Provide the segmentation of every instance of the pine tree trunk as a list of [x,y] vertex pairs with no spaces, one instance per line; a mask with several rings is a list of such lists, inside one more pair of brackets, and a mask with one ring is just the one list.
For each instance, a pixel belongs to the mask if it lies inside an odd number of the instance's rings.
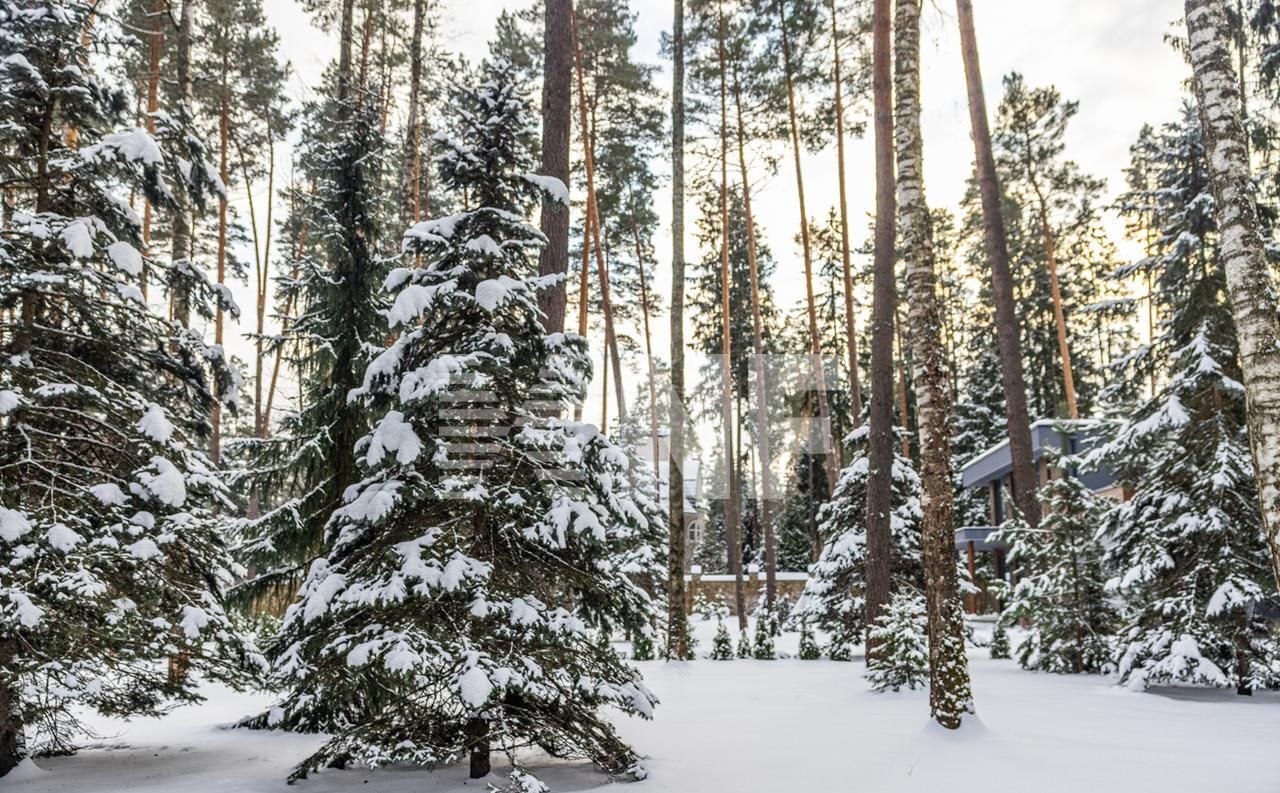
[[747,629],[745,588],[743,578],[742,543],[740,508],[740,481],[737,456],[734,447],[734,416],[731,321],[731,276],[729,250],[729,216],[727,172],[728,150],[726,64],[725,40],[726,26],[722,0],[718,0],[718,51],[720,110],[720,190],[721,230],[720,243],[721,331],[722,335],[721,354],[721,418],[723,429],[725,469],[728,482],[728,497],[723,504],[729,568],[734,577],[735,606],[740,629]]
[[[149,134],[154,135],[156,131],[156,114],[158,110],[158,96],[160,61],[164,29],[164,22],[168,19],[167,0],[155,0],[151,13],[152,30],[149,38],[148,61],[146,115],[145,128]],[[144,253],[148,258],[151,254],[150,246],[153,209],[151,202],[144,197],[143,234]],[[148,279],[149,269],[144,258],[140,289],[145,304],[148,294]]]
[[2,778],[20,762],[26,754],[23,737],[23,727],[15,711],[18,705],[18,693],[6,685],[0,684],[0,778]]
[[[174,269],[174,286],[171,294],[173,319],[185,327],[190,323],[190,310],[189,277],[182,272],[192,267],[192,259],[190,254],[191,238],[190,203],[185,189],[173,190],[175,201],[172,222],[172,265]],[[196,4],[195,0],[182,0],[176,45],[175,68],[179,103],[194,112],[192,104],[191,47]]]
[[614,317],[601,233],[601,224],[595,188],[593,142],[590,134],[591,126],[588,118],[581,50],[578,44],[576,18],[571,11],[570,26],[574,60],[577,77],[580,119],[583,137],[584,161],[587,180],[587,209],[590,219],[589,223],[596,262],[605,327],[607,351],[612,360],[619,421],[626,421],[626,412],[621,363],[616,333],[614,327]]
[[766,573],[766,605],[772,610],[776,597],[777,549],[772,517],[772,483],[768,412],[768,388],[763,347],[763,324],[760,297],[758,264],[753,212],[751,202],[751,185],[745,153],[745,131],[741,103],[741,92],[736,65],[733,88],[737,129],[737,152],[742,185],[744,216],[747,229],[747,245],[752,303],[753,331],[753,359],[756,384],[757,443],[759,448],[761,479],[760,519],[763,525]]
[[[584,213],[584,221],[582,244],[578,301],[578,335],[585,339],[588,333],[589,319],[589,273],[591,257],[591,228],[592,216],[589,210]],[[574,421],[581,421],[583,414],[583,403],[574,405]]]
[[[1062,369],[1064,391],[1068,417],[1073,420],[1078,419],[1079,415],[1072,363],[1058,273],[1055,238],[1049,221],[1047,201],[1033,177],[1032,182],[1037,198],[1039,219],[1046,258],[1059,352]],[[1100,355],[1100,360],[1105,360],[1105,356]]]
[[489,775],[491,771],[491,765],[489,735],[489,726],[486,719],[477,716],[469,719],[466,726],[469,750],[469,778],[474,779],[480,779]]
[[669,526],[667,598],[668,614],[667,658],[686,660],[689,655],[684,573],[686,556],[686,530],[684,518],[684,487],[683,476],[685,420],[684,407],[685,392],[684,323],[685,256],[684,247],[684,145],[685,133],[684,88],[685,73],[684,0],[673,0],[673,27],[671,41],[673,64],[672,107],[672,291],[670,319],[671,391],[669,402],[669,428],[670,436],[668,468]]
[[1261,237],[1241,114],[1241,94],[1231,64],[1225,7],[1222,0],[1185,0],[1189,50],[1201,114],[1220,237],[1219,254],[1224,269],[1240,351],[1240,363],[1244,381],[1250,444],[1260,501],[1262,523],[1271,554],[1273,572],[1280,586],[1280,301]]
[[[873,15],[873,94],[876,177],[876,208],[874,240],[872,329],[871,336],[871,389],[866,512],[866,563],[865,624],[869,626],[884,612],[890,597],[890,575],[893,447],[894,443],[893,357],[896,292],[894,268],[895,254],[895,189],[891,84],[890,0],[875,0]],[[878,660],[878,645],[868,634],[866,645],[867,664],[872,667]]]
[[649,297],[644,262],[644,256],[638,227],[633,221],[632,229],[640,280],[643,328],[648,376],[648,388],[650,404],[650,424],[653,461],[655,472],[657,471],[659,452],[655,360],[653,354],[648,301]]
[[800,234],[804,261],[808,319],[821,426],[819,432],[824,458],[824,467],[830,492],[834,492],[839,473],[838,461],[832,436],[833,430],[826,387],[825,366],[822,356],[813,283],[811,246],[804,188],[799,125],[796,107],[792,70],[790,41],[785,10],[785,0],[775,0],[779,21],[793,158],[794,162],[801,230]]
[[925,198],[923,179],[923,149],[920,125],[919,52],[920,0],[896,0],[896,92],[895,127],[899,229],[906,270],[912,334],[914,387],[917,399],[922,485],[922,550],[924,558],[930,677],[930,701],[932,717],[945,728],[958,729],[964,714],[973,712],[955,562],[950,423],[952,406],[941,334],[941,313],[937,297],[932,221]]
[[837,154],[837,170],[841,232],[842,271],[844,295],[845,329],[847,337],[848,367],[850,382],[850,395],[853,426],[859,428],[862,422],[862,399],[857,348],[857,329],[852,277],[851,252],[845,178],[845,143],[842,77],[842,63],[840,49],[840,36],[837,23],[838,14],[835,0],[831,0],[831,17],[834,63],[834,90]]
[[338,100],[344,100],[348,97],[350,90],[352,44],[355,0],[342,0],[342,4],[339,25]]
[[1014,500],[1027,522],[1036,527],[1040,519],[1040,507],[1037,497],[1038,483],[1032,457],[1030,426],[1017,320],[1004,221],[1001,212],[1001,195],[992,148],[979,61],[971,0],[956,0],[972,130],[983,214],[985,247],[991,270],[991,284],[996,316],[996,332],[1007,418],[1007,427],[1012,464]]
[[[572,36],[573,12],[571,0],[546,0],[544,11],[544,63],[542,108],[541,173],[561,180],[567,187],[570,183],[571,87],[574,57]],[[539,257],[539,275],[564,275],[568,270],[569,208],[544,197],[540,218],[540,228],[548,240]],[[539,293],[539,308],[544,315],[544,326],[548,333],[563,331],[566,300],[566,285],[562,282]]]
[[[219,176],[224,186],[229,184],[228,151],[229,125],[229,103],[228,90],[229,56],[224,52],[221,67],[221,91],[219,121]],[[227,237],[227,200],[224,196],[219,202],[216,263],[217,283],[224,286],[226,275]],[[222,401],[219,387],[216,378],[212,384],[214,398],[211,415],[210,459],[216,465],[220,462],[222,422]],[[219,302],[215,310],[215,345],[222,349],[224,341],[224,314],[219,296]]]
[[402,182],[403,203],[401,217],[401,225],[407,227],[419,220],[421,209],[420,193],[421,181],[420,111],[419,102],[423,64],[422,41],[427,0],[414,0],[414,12],[410,52],[410,73],[404,156],[404,170]]

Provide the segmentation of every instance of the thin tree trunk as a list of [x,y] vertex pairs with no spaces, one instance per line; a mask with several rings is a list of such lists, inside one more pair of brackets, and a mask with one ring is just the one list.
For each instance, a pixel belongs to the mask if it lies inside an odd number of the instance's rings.
[[657,469],[659,451],[656,382],[656,371],[653,353],[648,302],[649,298],[644,263],[644,256],[638,227],[633,221],[632,228],[640,281],[643,326],[648,376],[648,387],[650,403],[651,440],[655,473]]
[[728,149],[726,70],[726,54],[725,50],[726,22],[723,9],[723,0],[718,0],[718,53],[720,100],[720,166],[721,254],[720,258],[722,331],[721,357],[721,399],[724,442],[725,469],[728,480],[728,497],[724,504],[724,512],[729,568],[734,577],[734,591],[736,612],[740,629],[747,629],[746,604],[741,541],[740,486],[733,436],[733,390],[731,320],[731,277],[729,255],[729,215],[727,171]]
[[1239,344],[1251,448],[1265,537],[1270,549],[1274,574],[1280,586],[1280,301],[1261,238],[1241,115],[1241,94],[1231,66],[1226,15],[1222,0],[1186,0],[1185,8],[1190,56],[1202,119],[1220,237],[1220,257],[1225,274]]
[[[274,173],[275,165],[273,132],[269,122],[266,127],[268,164],[267,185],[266,229],[263,242],[260,246],[255,202],[253,196],[253,186],[243,150],[237,140],[237,153],[241,161],[255,255],[255,392],[254,407],[255,413],[254,436],[265,437],[262,432],[263,420],[262,387],[263,365],[263,336],[265,332],[265,316],[269,285],[269,268],[274,199]],[[305,239],[305,219],[302,234]]]
[[845,142],[842,79],[842,63],[840,51],[840,38],[835,0],[831,0],[831,17],[834,63],[834,88],[840,221],[841,225],[842,270],[845,310],[845,329],[848,340],[847,345],[852,419],[854,428],[860,428],[862,421],[862,399],[857,350],[857,329],[852,277],[851,252],[845,178]]
[[16,767],[26,754],[23,725],[16,711],[18,707],[18,693],[7,685],[0,684],[0,779]]
[[609,374],[609,358],[606,354],[603,358],[603,368],[601,381],[602,385],[600,428],[601,433],[607,433],[608,427],[608,404],[609,388],[608,384]]
[[810,238],[804,188],[800,138],[792,71],[790,42],[784,0],[775,0],[779,20],[788,108],[790,133],[793,153],[800,220],[802,249],[804,262],[808,317],[821,425],[819,433],[824,457],[824,467],[830,492],[834,492],[839,473],[832,435],[833,430],[826,387],[825,370],[817,321],[816,304],[813,285],[811,243]]
[[925,198],[923,178],[923,149],[920,126],[919,55],[920,0],[896,0],[896,94],[895,127],[899,224],[908,285],[909,319],[912,331],[914,388],[916,393],[922,480],[922,548],[924,560],[929,653],[931,717],[948,729],[958,728],[964,715],[973,712],[955,560],[950,420],[952,408],[941,329],[941,312],[937,296],[932,220]]
[[[219,175],[224,187],[229,183],[228,151],[229,121],[228,75],[230,67],[228,54],[224,53],[221,66],[221,89],[219,123]],[[210,459],[216,465],[220,462],[222,423],[222,395],[216,379],[211,383],[214,397],[211,413]],[[227,246],[227,213],[228,201],[225,195],[219,202],[217,250],[216,262],[217,282],[220,286],[225,286]],[[215,344],[220,350],[224,343],[224,314],[219,294],[219,302],[215,309]]]
[[752,301],[753,329],[753,357],[756,385],[757,442],[759,449],[762,493],[759,512],[764,534],[766,575],[766,602],[769,609],[773,608],[776,597],[777,549],[771,511],[772,483],[768,412],[768,389],[763,344],[763,325],[760,296],[757,253],[753,213],[751,202],[751,185],[745,153],[745,130],[741,105],[741,91],[736,65],[734,71],[734,96],[737,127],[737,148],[742,187],[744,213],[747,230],[747,245]]
[[1038,483],[1032,457],[1030,423],[1004,221],[1001,212],[1001,195],[991,143],[974,26],[972,0],[956,0],[972,130],[982,207],[986,253],[991,271],[992,296],[995,306],[997,345],[1001,366],[1012,467],[1014,499],[1025,519],[1033,526],[1039,525],[1040,507],[1037,497]]
[[[155,0],[151,13],[152,19],[152,32],[149,38],[146,113],[145,128],[149,134],[154,135],[156,131],[156,114],[158,110],[158,92],[161,50],[164,33],[164,22],[168,17],[166,0]],[[144,262],[141,277],[140,289],[145,303],[148,296],[148,282],[149,268],[146,262],[151,254],[150,246],[153,209],[151,202],[144,197],[143,226]]]
[[1049,220],[1047,201],[1033,175],[1031,179],[1038,203],[1038,214],[1046,257],[1057,338],[1062,369],[1063,382],[1068,418],[1073,420],[1078,419],[1079,415],[1072,363],[1058,272],[1055,238]]
[[[568,187],[570,176],[571,94],[574,51],[572,28],[573,12],[571,0],[546,0],[544,10],[544,61],[542,107],[541,174],[559,179]],[[539,275],[565,275],[568,264],[569,207],[544,197],[541,208],[540,227],[548,242],[539,256]],[[563,331],[566,299],[566,285],[562,282],[539,292],[538,303],[548,333]]]
[[684,142],[685,136],[684,83],[685,77],[684,0],[673,0],[673,24],[671,47],[673,63],[671,156],[672,160],[672,289],[670,319],[671,391],[669,402],[669,427],[670,437],[668,467],[669,523],[667,599],[668,613],[667,657],[676,660],[689,659],[689,654],[684,572],[686,555],[686,531],[684,517],[683,465],[685,424],[684,329],[685,254],[684,249]]
[[342,0],[342,4],[339,27],[338,100],[345,100],[350,93],[351,61],[355,0]]
[[469,719],[466,726],[469,750],[469,778],[474,779],[480,779],[489,775],[491,771],[489,728],[487,720],[482,717],[476,716]]
[[[589,275],[591,251],[590,243],[592,215],[589,209],[584,214],[584,221],[578,303],[578,335],[585,339],[588,333],[589,317]],[[574,406],[574,421],[581,421],[584,407],[581,403]]]
[[895,334],[897,349],[896,357],[898,374],[899,424],[903,434],[901,442],[902,457],[910,459],[910,424],[906,358],[906,349],[902,334],[903,324],[895,306]]
[[601,223],[595,189],[593,144],[590,133],[591,128],[588,119],[582,58],[577,35],[576,17],[571,14],[571,34],[578,87],[580,118],[583,137],[585,171],[587,178],[587,203],[595,257],[605,326],[607,350],[612,359],[619,422],[626,420],[625,400],[622,377],[623,373],[615,330],[610,290],[601,234]]
[[406,227],[419,220],[421,211],[420,192],[421,183],[420,114],[419,99],[421,88],[421,77],[423,65],[422,43],[426,5],[426,0],[414,0],[414,12],[410,53],[410,78],[406,125],[406,134],[404,156],[404,172],[402,186],[404,200],[401,217],[401,225]]
[[[870,627],[886,608],[890,595],[890,577],[893,446],[894,442],[893,359],[896,289],[894,272],[895,248],[895,188],[891,83],[890,0],[875,0],[873,11],[873,87],[876,201],[871,349],[871,389],[868,461],[869,468],[866,507],[866,563],[865,624]],[[866,653],[868,667],[878,663],[878,642],[873,641],[868,631]]]
[[[172,261],[174,284],[171,294],[173,320],[186,327],[190,320],[189,276],[182,271],[193,267],[190,254],[191,236],[190,203],[185,189],[174,190],[175,206],[172,221]],[[192,111],[191,42],[196,5],[195,0],[182,0],[176,47],[175,63],[179,102]]]

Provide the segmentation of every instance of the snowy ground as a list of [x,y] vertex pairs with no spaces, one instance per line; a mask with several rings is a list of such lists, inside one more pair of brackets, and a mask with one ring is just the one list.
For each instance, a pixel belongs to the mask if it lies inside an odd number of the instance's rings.
[[[787,660],[641,664],[647,679],[662,700],[655,722],[626,721],[621,732],[649,757],[650,778],[631,789],[635,793],[824,793],[828,791],[988,793],[1078,793],[1082,791],[1276,793],[1275,746],[1280,734],[1280,695],[1271,692],[1244,699],[1228,691],[1170,690],[1141,694],[1118,689],[1097,678],[1056,676],[1023,672],[1012,661],[990,661],[984,649],[971,653],[975,693],[981,722],[954,734],[927,725],[927,693],[869,693],[861,676],[862,664]],[[28,764],[0,782],[3,793],[113,793],[120,791],[222,793],[367,791],[381,793],[479,793],[485,786],[467,780],[464,768],[327,771],[291,788],[283,783],[289,768],[318,742],[316,737],[222,729],[222,725],[265,705],[265,697],[211,689],[209,702],[154,721],[102,723],[103,740],[75,756],[40,760],[41,771]],[[608,782],[586,766],[533,759],[538,776],[560,793],[595,790]],[[704,652],[710,648],[709,626],[698,626]],[[783,636],[778,649],[794,651],[795,636]]]

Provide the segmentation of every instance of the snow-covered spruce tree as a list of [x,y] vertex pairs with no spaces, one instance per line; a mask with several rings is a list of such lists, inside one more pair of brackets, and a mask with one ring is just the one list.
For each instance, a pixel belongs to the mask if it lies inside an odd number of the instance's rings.
[[[161,210],[171,210],[180,191],[197,207],[219,186],[199,141],[169,117],[159,118],[155,137],[131,125],[131,105],[111,69],[132,39],[91,3],[71,0],[3,0],[0,9],[0,172],[5,175],[7,205],[0,221],[0,602],[0,777],[28,754],[70,751],[86,710],[115,715],[157,715],[171,702],[199,699],[189,668],[234,683],[266,664],[233,629],[222,607],[223,589],[233,576],[217,511],[231,507],[223,486],[204,454],[214,377],[231,378],[198,335],[149,311],[139,289],[144,267],[166,278],[172,263],[143,258],[139,216],[127,204],[130,189],[141,191]],[[192,307],[211,314],[214,292],[198,280],[189,292]],[[166,658],[180,659],[180,674],[168,674]]]
[[1107,562],[1117,573],[1106,586],[1124,596],[1126,606],[1117,662],[1122,681],[1135,690],[1174,682],[1236,687],[1243,693],[1280,682],[1280,649],[1254,606],[1273,591],[1267,551],[1263,540],[1244,417],[1244,392],[1233,373],[1235,362],[1229,317],[1207,318],[1187,344],[1176,353],[1169,382],[1132,417],[1101,452],[1134,496],[1105,515],[1101,538],[1107,548]]
[[1008,631],[1003,621],[997,621],[994,627],[989,650],[991,660],[1006,660],[1010,658],[1011,649]]
[[1255,605],[1275,593],[1253,477],[1234,325],[1226,297],[1226,280],[1217,250],[1218,235],[1199,114],[1187,105],[1180,119],[1157,130],[1145,129],[1133,151],[1128,193],[1121,197],[1121,208],[1132,219],[1134,232],[1149,239],[1148,256],[1132,268],[1150,277],[1160,323],[1154,343],[1126,359],[1132,373],[1161,375],[1164,384],[1117,429],[1112,440],[1096,452],[1133,496],[1106,513],[1100,539],[1107,547],[1106,562],[1116,572],[1107,587],[1123,597],[1124,605],[1116,660],[1123,682],[1135,689],[1175,682],[1235,686],[1242,692],[1277,682],[1277,647]]
[[[819,514],[819,531],[824,540],[821,556],[811,568],[804,592],[793,611],[794,618],[808,620],[830,636],[830,653],[834,656],[842,655],[849,645],[860,643],[864,637],[865,517],[868,461],[865,445],[868,431],[865,425],[845,439],[853,448],[854,456],[842,472],[833,499],[821,507]],[[891,517],[891,529],[894,542],[891,560],[895,586],[920,587],[922,574],[919,536],[921,515],[920,500],[920,481],[909,460],[901,456],[900,445],[895,443],[895,456],[892,472],[894,508]]]
[[821,657],[821,652],[816,640],[813,629],[808,620],[801,620],[800,630],[799,649],[798,653],[801,660],[817,660]]
[[[1003,525],[996,538],[1012,546],[1008,561],[1019,570],[1019,580],[1008,593],[1001,619],[1002,626],[1022,622],[1027,628],[1015,651],[1023,668],[1061,673],[1100,672],[1111,659],[1111,644],[1117,616],[1105,590],[1106,577],[1102,546],[1095,537],[1108,504],[1071,474],[1050,481],[1039,493],[1046,510],[1040,526],[1034,529],[1018,518]],[[1066,457],[1054,462],[1060,470],[1073,471],[1074,463]]]
[[774,627],[775,615],[769,610],[760,610],[756,615],[754,631],[753,651],[752,657],[757,660],[774,660],[776,656],[774,637],[775,632]]
[[308,106],[305,113],[298,165],[315,189],[299,192],[288,224],[304,227],[284,269],[291,274],[279,280],[277,300],[287,319],[283,333],[271,341],[299,375],[301,410],[289,414],[265,437],[239,438],[228,446],[243,468],[237,480],[263,508],[261,515],[250,515],[241,527],[238,557],[253,573],[236,587],[237,600],[262,603],[264,598],[288,601],[302,581],[312,561],[324,553],[324,529],[347,488],[359,480],[354,448],[369,426],[368,406],[348,398],[369,358],[369,351],[381,348],[386,340],[378,290],[388,262],[379,251],[375,193],[386,146],[374,100],[351,97]]
[[405,249],[421,257],[422,267],[394,270],[385,283],[394,300],[386,315],[397,338],[370,365],[355,396],[380,404],[381,417],[358,446],[365,472],[332,519],[330,551],[313,565],[272,651],[285,698],[257,724],[332,734],[319,750],[296,766],[293,779],[332,762],[445,764],[470,754],[472,777],[487,775],[491,748],[509,754],[534,744],[555,756],[589,758],[613,775],[640,771],[636,756],[599,711],[606,706],[648,718],[656,702],[636,671],[594,640],[592,629],[637,630],[649,625],[651,601],[617,564],[628,548],[644,541],[646,513],[631,496],[626,455],[592,427],[556,417],[583,395],[591,372],[587,348],[579,337],[543,332],[536,295],[556,278],[535,275],[542,234],[524,219],[543,188],[562,196],[560,183],[527,174],[528,114],[508,64],[488,64],[483,84],[462,91],[456,137],[439,137],[441,183],[468,203],[461,213],[417,224],[405,234]]
[[737,658],[742,659],[748,659],[754,656],[754,650],[752,646],[751,638],[749,633],[744,627],[740,632],[737,648]]
[[926,629],[927,621],[924,597],[910,588],[899,588],[892,596],[886,610],[868,630],[879,643],[881,657],[877,663],[868,667],[866,676],[873,690],[879,691],[923,688],[929,685],[929,671]]
[[717,629],[714,637],[711,651],[709,657],[713,660],[732,660],[734,657],[734,649],[731,637],[723,618],[722,617],[717,620]]

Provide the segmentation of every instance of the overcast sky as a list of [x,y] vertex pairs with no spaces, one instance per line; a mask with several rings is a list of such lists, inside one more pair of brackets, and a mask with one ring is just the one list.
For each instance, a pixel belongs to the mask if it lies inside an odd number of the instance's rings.
[[[1128,149],[1143,124],[1171,120],[1176,114],[1188,68],[1164,40],[1166,33],[1177,32],[1182,3],[1177,0],[973,0],[988,106],[992,113],[1000,98],[1002,75],[1019,70],[1032,85],[1054,84],[1066,98],[1080,101],[1080,112],[1070,127],[1067,153],[1090,173],[1106,178],[1112,196],[1122,187]],[[953,3],[949,0],[927,0],[922,26],[923,116],[927,192],[931,205],[956,209],[972,164],[972,148]],[[775,287],[781,305],[789,307],[803,299],[803,265],[795,239],[800,223],[789,159],[772,180],[759,186],[752,200],[778,265]],[[284,53],[294,67],[291,95],[305,98],[336,49],[329,37],[314,28],[297,0],[265,0],[268,18],[281,33]],[[443,34],[449,46],[476,59],[483,57],[498,12],[530,5],[523,0],[444,0],[446,12]],[[849,141],[847,182],[854,246],[865,241],[874,194],[872,146],[869,138]],[[671,27],[671,0],[633,0],[639,37],[634,58],[664,67],[657,79],[667,91],[671,80],[659,53],[660,35]],[[803,158],[809,213],[823,218],[837,199],[834,147]],[[662,227],[657,235],[659,288],[669,296],[670,194],[664,190],[657,198]],[[1123,253],[1134,250],[1122,240],[1123,225],[1113,217],[1109,225]],[[655,324],[655,350],[667,351],[665,321]],[[588,417],[598,415],[599,377]],[[251,290],[241,289],[241,306],[252,306]],[[690,259],[698,254],[691,238],[685,248]],[[697,217],[690,201],[687,218]],[[598,333],[592,346],[599,354]]]

